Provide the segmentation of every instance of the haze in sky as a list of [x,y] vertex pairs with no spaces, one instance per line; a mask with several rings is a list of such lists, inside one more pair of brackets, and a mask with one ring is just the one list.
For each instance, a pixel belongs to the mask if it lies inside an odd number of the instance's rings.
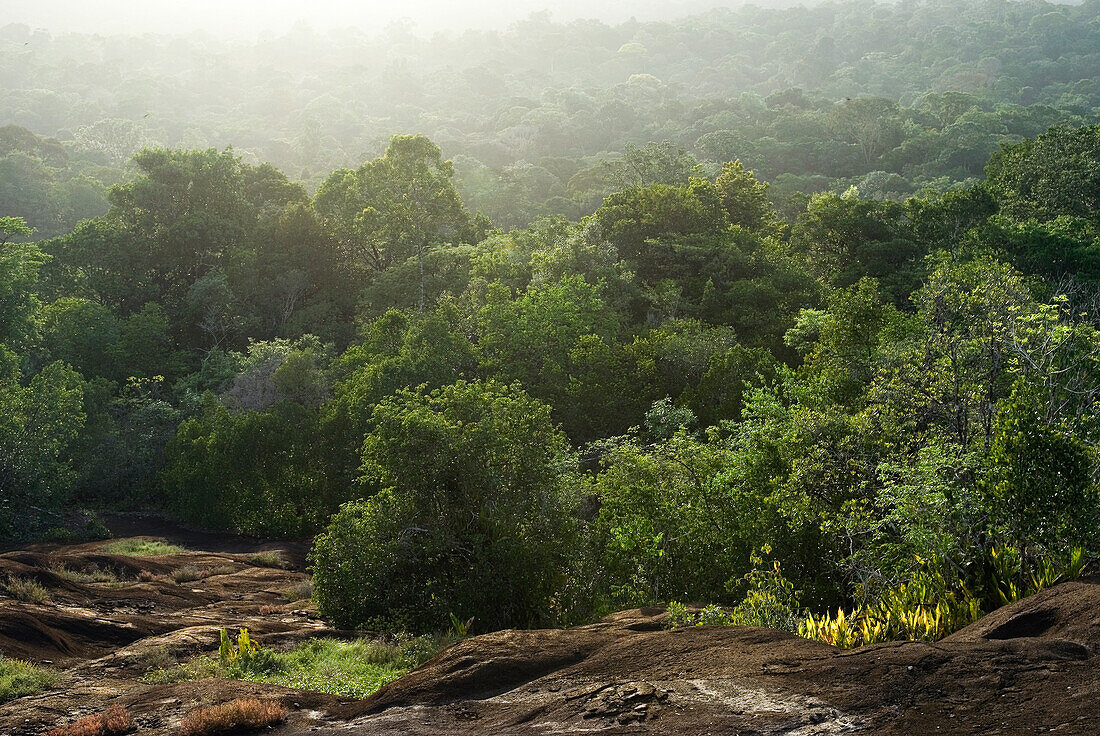
[[411,21],[413,33],[428,34],[443,30],[501,29],[538,11],[549,10],[552,19],[559,22],[582,18],[597,18],[613,24],[634,17],[641,21],[675,17],[721,6],[742,4],[740,0],[329,0],[105,0],[0,0],[0,24],[21,23],[53,32],[122,33],[182,33],[201,30],[220,36],[252,37],[268,32],[280,33],[301,22],[319,29],[356,27],[370,34],[382,31],[395,22]]

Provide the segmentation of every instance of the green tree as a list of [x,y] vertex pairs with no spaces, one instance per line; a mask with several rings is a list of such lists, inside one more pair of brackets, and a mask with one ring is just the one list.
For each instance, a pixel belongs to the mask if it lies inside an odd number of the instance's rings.
[[315,576],[315,597],[323,614],[341,626],[369,625],[384,621],[422,631],[443,628],[450,614],[475,618],[475,627],[484,630],[551,623],[562,614],[560,599],[575,542],[576,482],[572,474],[575,461],[562,434],[551,424],[549,408],[525,395],[517,386],[462,381],[427,394],[404,390],[381,402],[374,411],[374,429],[367,435],[362,448],[363,483],[379,491],[368,500],[346,504],[317,539],[310,556]]
[[1036,218],[1042,221],[1065,215],[1100,222],[1100,124],[1082,127],[1057,126],[1040,136],[1003,148],[990,159],[986,172],[988,183],[1005,213],[1018,220]]
[[355,171],[345,169],[333,173],[319,188],[314,204],[327,226],[353,258],[375,273],[415,256],[418,262],[419,282],[419,310],[425,309],[424,274],[424,257],[427,250],[445,239],[459,236],[469,221],[453,184],[453,165],[442,158],[441,150],[425,136],[395,136],[383,156],[368,162]]
[[751,171],[747,171],[738,159],[724,164],[722,170],[715,183],[723,206],[731,224],[737,225],[753,230],[758,230],[776,217],[775,213],[768,196],[768,184],[758,181]]
[[84,384],[79,375],[60,362],[50,363],[23,385],[17,355],[0,343],[0,448],[0,530],[8,539],[34,533],[35,520],[42,514],[60,511],[71,497],[76,476],[70,462],[70,452],[85,420],[82,403]]
[[1070,429],[1046,422],[1042,404],[1023,383],[1000,408],[990,453],[986,485],[992,500],[991,512],[1007,536],[1007,542],[1023,550],[1038,543],[1062,556],[1078,545],[1093,550],[1100,538],[1097,527],[1100,516],[1100,494],[1092,477],[1095,464],[1094,450]]

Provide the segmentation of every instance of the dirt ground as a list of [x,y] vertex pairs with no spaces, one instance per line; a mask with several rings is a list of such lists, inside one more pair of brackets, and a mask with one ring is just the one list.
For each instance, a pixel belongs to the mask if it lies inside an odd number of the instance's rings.
[[[1100,734],[1100,577],[1063,584],[1001,610],[936,644],[907,642],[844,651],[772,630],[737,627],[664,630],[662,609],[625,610],[598,623],[566,630],[504,631],[466,639],[369,699],[360,701],[266,685],[216,679],[157,686],[140,679],[156,663],[216,650],[219,629],[246,627],[266,646],[282,646],[313,636],[350,636],[327,628],[307,602],[287,603],[282,593],[305,579],[303,543],[265,543],[184,529],[148,517],[109,518],[116,533],[151,535],[188,547],[189,552],[155,557],[124,557],[104,553],[102,544],[38,545],[0,555],[0,574],[35,578],[49,591],[51,602],[42,606],[0,597],[0,653],[63,669],[60,685],[49,691],[0,705],[0,735],[32,736],[117,703],[128,707],[142,735],[172,734],[180,718],[191,709],[251,695],[279,700],[291,711],[286,724],[266,733],[368,736],[387,734],[715,734],[811,736],[829,734]],[[80,583],[58,574],[58,569],[85,570],[110,569],[127,584]],[[252,553],[278,550],[290,564],[287,570],[255,566]],[[193,566],[202,578],[177,584],[170,575],[183,566]]]

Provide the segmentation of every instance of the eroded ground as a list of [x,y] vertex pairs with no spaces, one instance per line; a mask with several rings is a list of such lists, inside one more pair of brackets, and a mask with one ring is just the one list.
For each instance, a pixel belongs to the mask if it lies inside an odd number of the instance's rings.
[[[277,699],[291,711],[286,724],[268,733],[329,735],[647,733],[811,736],[821,734],[1100,734],[1100,577],[1064,584],[1002,610],[939,643],[898,643],[845,651],[770,630],[735,627],[664,630],[660,609],[625,611],[596,624],[564,630],[498,632],[465,640],[367,700],[359,701],[268,685],[219,680],[154,685],[141,679],[151,666],[215,650],[219,628],[248,627],[264,645],[279,647],[308,637],[349,634],[328,630],[307,602],[287,602],[284,592],[306,580],[302,545],[265,544],[146,526],[144,530],[193,550],[154,558],[104,554],[101,543],[38,547],[0,555],[0,574],[34,578],[48,590],[52,602],[43,606],[0,598],[0,651],[7,655],[50,664],[65,671],[57,689],[0,705],[0,735],[36,736],[54,726],[114,704],[127,706],[142,734],[171,734],[183,714],[197,707],[253,695]],[[58,570],[110,570],[127,584],[77,582]],[[253,555],[261,550],[281,552],[289,569],[256,566]],[[172,572],[189,565],[201,578],[175,583]]]

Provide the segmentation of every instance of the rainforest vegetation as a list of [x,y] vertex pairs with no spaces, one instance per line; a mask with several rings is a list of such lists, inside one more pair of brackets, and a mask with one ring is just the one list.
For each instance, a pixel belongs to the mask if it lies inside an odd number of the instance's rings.
[[[0,35],[0,295],[0,537],[67,538],[77,509],[155,509],[198,524],[264,537],[313,535],[314,599],[335,625],[434,631],[474,617],[476,629],[579,623],[620,608],[670,601],[712,603],[702,620],[768,623],[847,643],[900,636],[938,637],[997,606],[1081,569],[1100,552],[1100,4],[944,0],[884,4],[857,0],[785,11],[747,7],[661,23],[554,23],[539,15],[508,30],[420,38],[396,27],[380,38],[302,29],[249,44],[191,37],[54,36],[9,24]],[[824,613],[858,611],[863,629],[849,632]]]

